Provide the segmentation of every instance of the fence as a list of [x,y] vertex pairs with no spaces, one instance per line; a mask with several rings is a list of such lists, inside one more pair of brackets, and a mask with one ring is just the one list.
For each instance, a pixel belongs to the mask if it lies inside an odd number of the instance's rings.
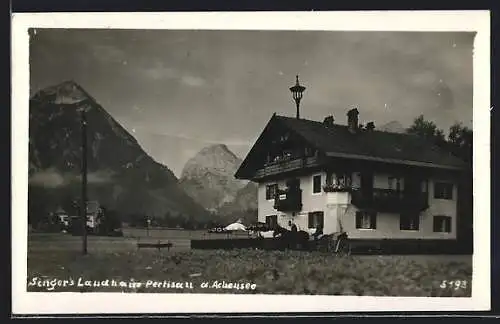
[[[350,239],[352,254],[364,254],[407,255],[424,254],[428,255],[445,254],[455,255],[464,254],[472,254],[472,248],[467,244],[454,240],[416,240],[392,239],[370,240]],[[278,239],[267,238],[251,239],[235,239],[191,240],[191,249],[241,249],[252,248],[268,250],[279,250],[284,249],[283,242]]]
[[224,239],[245,238],[249,238],[252,236],[247,232],[218,233],[209,233],[208,230],[190,230],[171,228],[162,228],[158,227],[152,228],[134,228],[130,227],[128,228],[123,228],[122,231],[124,237],[142,238],[150,237],[148,238],[169,239],[177,239],[200,240],[213,240]]

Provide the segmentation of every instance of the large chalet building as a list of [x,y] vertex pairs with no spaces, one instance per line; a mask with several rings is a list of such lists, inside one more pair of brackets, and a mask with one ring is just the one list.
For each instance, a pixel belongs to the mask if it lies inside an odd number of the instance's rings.
[[462,161],[421,138],[413,135],[378,131],[371,122],[364,127],[359,126],[359,112],[356,108],[347,111],[347,125],[341,125],[335,122],[332,116],[325,118],[323,122],[297,118],[285,117],[274,114],[241,165],[235,176],[239,179],[247,179],[258,183],[258,220],[273,226],[277,224],[288,229],[290,220],[302,230],[308,231],[316,228],[320,222],[323,226],[323,233],[347,232],[350,238],[359,239],[457,239],[457,203],[459,174],[466,167]]

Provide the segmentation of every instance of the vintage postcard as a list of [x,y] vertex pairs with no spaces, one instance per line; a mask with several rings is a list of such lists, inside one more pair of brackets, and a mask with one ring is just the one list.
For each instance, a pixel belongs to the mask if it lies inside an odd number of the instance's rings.
[[13,15],[12,159],[13,314],[312,312],[489,310],[490,304],[490,101],[490,19],[488,11],[397,12],[140,13],[113,13],[17,14]]

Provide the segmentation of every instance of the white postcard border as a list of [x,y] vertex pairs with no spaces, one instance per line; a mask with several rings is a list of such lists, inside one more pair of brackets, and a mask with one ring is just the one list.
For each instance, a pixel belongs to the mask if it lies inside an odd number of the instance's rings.
[[[490,306],[490,88],[490,15],[488,11],[368,11],[362,12],[218,12],[192,13],[29,13],[13,14],[12,25],[12,226],[12,314],[32,314],[149,313],[309,312],[400,311],[441,311],[488,310]],[[182,29],[245,30],[282,30],[433,31],[475,31],[473,68],[474,84],[473,90],[474,168],[474,241],[472,298],[388,297],[266,295],[188,294],[54,293],[26,292],[27,266],[27,188],[28,178],[29,44],[28,28],[43,28]]]

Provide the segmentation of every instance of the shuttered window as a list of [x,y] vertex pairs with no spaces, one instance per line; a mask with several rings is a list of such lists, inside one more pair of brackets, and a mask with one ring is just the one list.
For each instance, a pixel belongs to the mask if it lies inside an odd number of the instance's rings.
[[270,200],[274,199],[277,191],[277,184],[266,185],[266,200]]
[[359,229],[376,229],[376,219],[377,213],[375,212],[361,211],[357,211],[356,214],[356,228]]
[[273,228],[277,227],[278,222],[277,221],[277,215],[268,215],[270,216],[266,216],[266,224],[269,228]]
[[441,232],[450,233],[451,231],[451,217],[447,216],[439,215],[438,216],[434,216],[433,221],[433,231],[436,232]]
[[315,175],[313,178],[313,193],[320,193],[321,191],[321,175]]
[[420,220],[420,216],[418,212],[410,212],[406,213],[402,213],[400,216],[400,230],[413,230],[417,231],[419,230]]
[[453,184],[449,183],[440,182],[436,182],[434,185],[434,198],[437,199],[443,199],[452,200],[453,198]]
[[321,211],[317,211],[319,212],[310,212],[308,215],[308,228],[317,228],[318,225],[322,225],[320,226],[324,227],[324,213]]

